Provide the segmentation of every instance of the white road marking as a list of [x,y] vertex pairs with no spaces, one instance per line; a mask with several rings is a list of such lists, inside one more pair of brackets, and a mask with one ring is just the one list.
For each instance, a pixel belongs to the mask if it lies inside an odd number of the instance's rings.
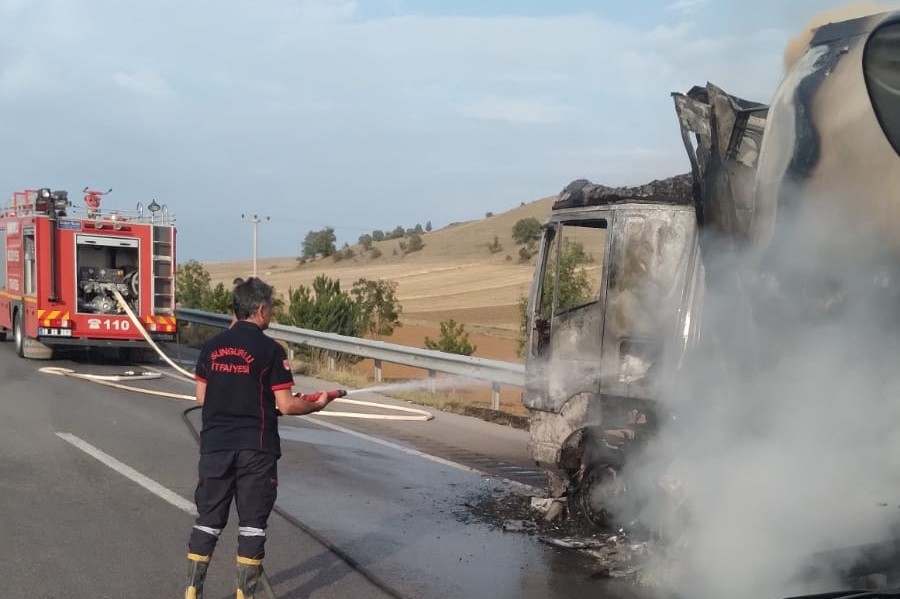
[[312,415],[294,416],[324,427],[339,431],[407,454],[417,456],[447,466],[483,477],[499,480],[518,491],[529,495],[542,496],[543,491],[533,486],[499,476],[456,462],[388,441],[346,428]]
[[197,515],[195,505],[191,502],[127,465],[76,436],[68,433],[56,432],[57,436],[98,460],[104,464],[172,505],[193,516]]

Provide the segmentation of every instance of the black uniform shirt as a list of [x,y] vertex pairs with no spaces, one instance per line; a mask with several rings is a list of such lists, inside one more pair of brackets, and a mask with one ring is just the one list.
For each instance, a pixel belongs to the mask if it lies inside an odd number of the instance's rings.
[[292,388],[293,378],[284,349],[252,322],[238,321],[229,329],[217,335],[203,346],[195,370],[196,379],[207,384],[202,412],[201,453],[229,450],[253,449],[280,456],[280,447],[274,390]]

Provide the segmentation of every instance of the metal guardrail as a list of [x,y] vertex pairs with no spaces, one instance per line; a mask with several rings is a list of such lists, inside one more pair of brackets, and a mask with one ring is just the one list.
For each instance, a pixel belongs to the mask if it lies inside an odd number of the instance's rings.
[[[266,333],[273,338],[297,345],[317,348],[331,352],[348,354],[375,360],[375,380],[382,381],[381,370],[382,362],[394,363],[427,370],[431,379],[438,372],[466,378],[487,381],[492,385],[491,409],[499,409],[500,385],[523,387],[525,380],[524,365],[495,360],[466,356],[366,339],[321,332],[272,323]],[[175,311],[178,320],[222,328],[228,327],[232,321],[230,316],[191,309],[180,308]]]

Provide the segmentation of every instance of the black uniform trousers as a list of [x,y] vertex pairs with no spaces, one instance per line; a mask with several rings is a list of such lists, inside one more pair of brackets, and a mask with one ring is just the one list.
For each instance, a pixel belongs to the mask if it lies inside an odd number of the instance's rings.
[[269,516],[274,506],[277,493],[277,455],[252,450],[220,451],[201,454],[198,467],[199,477],[195,498],[198,515],[189,540],[190,553],[205,556],[211,555],[222,531],[227,523],[233,497],[239,519],[238,556],[253,559],[262,559],[264,555],[265,533]]

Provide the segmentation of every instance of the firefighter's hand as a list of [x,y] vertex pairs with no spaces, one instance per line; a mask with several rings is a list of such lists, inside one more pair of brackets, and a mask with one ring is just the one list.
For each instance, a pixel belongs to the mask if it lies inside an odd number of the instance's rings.
[[314,401],[310,402],[315,407],[317,411],[325,408],[332,400],[328,395],[328,391],[321,391]]

